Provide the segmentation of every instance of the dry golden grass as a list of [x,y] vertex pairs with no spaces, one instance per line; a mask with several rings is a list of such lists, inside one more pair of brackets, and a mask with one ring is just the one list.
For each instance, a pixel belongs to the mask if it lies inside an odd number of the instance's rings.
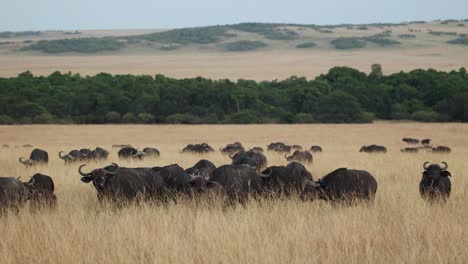
[[[0,126],[0,144],[21,145],[30,143],[48,150],[51,160],[47,167],[25,168],[16,161],[19,155],[27,155],[30,150],[12,147],[0,150],[0,166],[2,176],[23,176],[23,181],[37,171],[54,177],[59,204],[57,211],[32,215],[26,208],[16,215],[0,218],[0,251],[2,263],[422,263],[468,263],[468,197],[467,190],[468,124],[377,123],[364,125],[272,125],[224,126]],[[80,183],[76,165],[65,166],[57,156],[58,151],[81,147],[103,146],[113,152],[108,162],[92,163],[88,167],[98,167],[116,161],[116,149],[111,149],[109,145],[128,143],[138,147],[157,146],[162,152],[161,159],[138,162],[118,162],[126,166],[151,166],[177,163],[186,168],[202,158],[207,158],[219,165],[228,163],[229,159],[218,152],[202,156],[178,153],[183,146],[189,143],[206,141],[216,148],[238,140],[250,147],[258,145],[264,147],[271,141],[284,141],[309,147],[314,143],[324,147],[324,153],[315,155],[315,162],[309,168],[315,179],[339,167],[364,169],[376,176],[379,186],[374,206],[359,206],[347,208],[335,208],[322,201],[304,203],[296,199],[275,201],[250,202],[246,208],[240,207],[223,210],[218,206],[210,207],[186,201],[166,207],[134,206],[117,211],[99,207],[93,186]],[[431,206],[422,201],[417,190],[422,170],[422,163],[427,160],[433,162],[447,161],[452,174],[453,192],[447,204]],[[398,150],[406,145],[400,139],[405,136],[433,138],[434,143],[452,146],[453,152],[447,155],[425,153],[403,154]],[[357,152],[362,144],[384,144],[389,150],[386,155],[370,155]],[[285,164],[285,160],[279,155],[267,153],[270,165]]]

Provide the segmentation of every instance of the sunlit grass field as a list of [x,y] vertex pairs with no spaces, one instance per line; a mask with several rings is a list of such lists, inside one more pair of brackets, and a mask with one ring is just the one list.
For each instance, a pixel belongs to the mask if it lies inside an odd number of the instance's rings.
[[[18,215],[11,214],[0,219],[0,263],[468,263],[468,173],[468,124],[377,123],[361,125],[280,125],[132,126],[0,126],[0,145],[7,144],[11,147],[0,149],[0,176],[21,176],[24,182],[37,172],[53,176],[59,205],[57,210],[31,214],[26,206]],[[104,166],[113,162],[129,167],[158,166],[176,163],[186,168],[203,158],[208,159],[218,166],[231,161],[218,151],[205,155],[184,154],[179,152],[186,144],[207,142],[216,149],[239,140],[247,148],[261,145],[265,150],[268,143],[279,141],[304,146],[321,145],[325,152],[314,155],[314,164],[307,165],[315,180],[340,167],[368,170],[378,181],[378,189],[375,202],[372,206],[334,207],[322,201],[302,202],[298,198],[252,201],[245,207],[227,208],[184,200],[166,207],[142,205],[116,210],[98,205],[95,191],[91,184],[81,183],[77,169],[80,164],[66,165],[58,157],[58,152],[76,148],[101,146],[112,153],[106,162],[90,163],[85,170]],[[446,161],[452,174],[452,193],[447,205],[428,205],[420,198],[418,188],[424,161],[437,162]],[[141,161],[118,161],[116,148],[111,148],[112,144],[131,144],[135,147],[157,147],[161,152],[161,158]],[[415,154],[400,153],[400,149],[408,145],[400,140],[404,137],[431,138],[434,145],[446,145],[452,148],[451,154],[437,154],[422,152]],[[48,166],[27,168],[18,162],[19,156],[28,156],[31,149],[22,148],[23,144],[30,144],[48,151],[50,160]],[[372,155],[359,152],[361,145],[377,144],[387,146],[387,154]],[[285,165],[286,161],[282,155],[265,152],[270,165]]]

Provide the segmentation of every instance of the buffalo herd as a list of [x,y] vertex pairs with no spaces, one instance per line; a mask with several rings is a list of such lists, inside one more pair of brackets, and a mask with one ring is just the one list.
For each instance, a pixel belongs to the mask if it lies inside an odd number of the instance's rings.
[[[231,163],[217,167],[207,159],[202,159],[191,167],[185,169],[177,164],[159,167],[142,167],[134,168],[122,167],[115,163],[101,168],[85,169],[89,166],[85,164],[79,165],[78,172],[83,183],[92,183],[99,201],[107,201],[115,205],[121,205],[131,202],[155,202],[165,204],[171,201],[177,202],[179,197],[195,198],[203,197],[207,194],[220,198],[226,205],[245,204],[251,198],[275,198],[297,196],[305,202],[320,199],[336,203],[351,204],[362,201],[372,202],[377,192],[377,181],[369,172],[362,170],[339,168],[316,180],[304,165],[310,165],[313,161],[313,153],[323,152],[322,147],[314,145],[308,151],[297,145],[289,145],[279,142],[268,144],[267,150],[284,154],[288,164],[284,166],[268,166],[268,162],[261,147],[254,147],[247,151],[239,141],[220,148],[220,152],[229,156]],[[54,193],[54,182],[50,176],[36,173],[26,183],[15,177],[0,177],[0,215],[7,209],[17,211],[28,202],[32,211],[42,208],[56,208],[57,199]],[[442,165],[426,162],[423,166],[423,170],[419,191],[424,200],[431,202],[448,200],[451,189],[450,175],[447,163],[442,161]],[[94,160],[106,160],[110,154],[105,149],[98,147],[93,150],[89,149],[72,150],[68,152],[60,151],[59,156],[68,166],[78,162],[85,163]],[[160,157],[159,149],[148,147],[140,150],[129,145],[117,145],[120,149],[117,154],[120,159],[142,159],[146,157]],[[413,145],[422,143],[422,147],[405,147],[401,152],[417,152],[422,148],[430,149],[434,152],[450,152],[449,148],[441,146],[433,148],[429,145],[430,139],[419,140],[411,138],[403,138],[404,142]],[[47,164],[49,160],[48,153],[40,149],[33,149],[28,160],[21,156],[20,162],[27,166]],[[215,151],[209,144],[188,144],[181,152],[208,153]],[[387,148],[375,144],[361,147],[360,152],[379,153],[387,153]]]

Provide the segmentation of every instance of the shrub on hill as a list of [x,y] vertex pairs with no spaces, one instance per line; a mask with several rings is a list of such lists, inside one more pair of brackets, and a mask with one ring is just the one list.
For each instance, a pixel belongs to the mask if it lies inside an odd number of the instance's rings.
[[226,51],[250,51],[269,46],[265,43],[260,41],[253,41],[241,40],[243,41],[238,41],[226,43],[224,47]]
[[65,53],[69,52],[86,53],[95,53],[103,51],[112,51],[120,49],[124,44],[113,38],[75,38],[73,39],[47,40],[42,40],[36,43],[23,48],[21,49],[24,51],[30,50],[43,52],[48,53]]
[[208,27],[201,27],[189,28],[177,29],[166,31],[134,36],[125,37],[125,38],[133,41],[138,39],[142,40],[158,42],[164,44],[171,44],[175,43],[183,45],[196,44],[207,44],[214,43],[219,41],[223,38],[228,38],[236,36],[226,30],[229,28],[222,26],[210,26]]
[[38,36],[42,33],[39,31],[30,31],[14,32],[6,31],[4,32],[0,32],[0,38],[9,38],[26,37],[34,36]]
[[297,45],[296,44],[296,48],[303,49],[316,47],[317,46],[316,43],[312,42],[303,42],[305,43],[301,43]]
[[336,49],[354,49],[363,48],[366,46],[366,42],[361,39],[362,38],[354,37],[341,37],[331,41],[331,44],[335,46]]
[[400,38],[405,39],[409,39],[416,38],[416,35],[414,34],[401,34],[397,36]]
[[464,45],[468,45],[468,38],[466,37],[462,37],[448,41],[447,42],[447,43],[452,44]]

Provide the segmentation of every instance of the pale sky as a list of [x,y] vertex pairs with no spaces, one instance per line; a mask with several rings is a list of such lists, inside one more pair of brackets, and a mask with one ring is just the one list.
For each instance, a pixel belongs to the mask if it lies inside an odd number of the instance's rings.
[[336,24],[347,23],[358,24],[380,22],[399,22],[419,20],[452,19],[468,19],[468,0],[446,0],[442,1],[420,0],[324,0],[320,1],[312,0],[290,0],[286,1],[262,0],[171,0],[164,1],[156,0],[134,0],[130,1],[118,0],[0,0],[0,31],[47,30],[100,29],[174,28],[236,23],[243,22],[279,22],[313,24]]

